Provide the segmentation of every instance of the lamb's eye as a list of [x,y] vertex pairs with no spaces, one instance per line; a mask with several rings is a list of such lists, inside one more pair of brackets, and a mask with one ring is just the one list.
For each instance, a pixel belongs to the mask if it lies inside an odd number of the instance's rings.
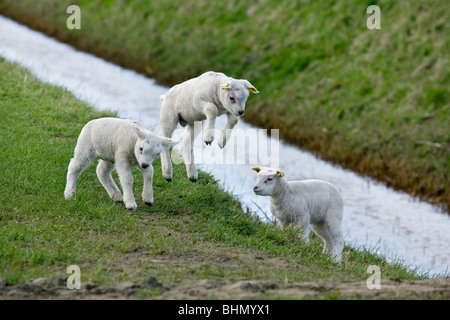
[[269,178],[265,181],[266,183],[272,181],[273,179],[272,178]]
[[236,101],[235,100],[235,98],[233,97],[229,97],[232,102]]

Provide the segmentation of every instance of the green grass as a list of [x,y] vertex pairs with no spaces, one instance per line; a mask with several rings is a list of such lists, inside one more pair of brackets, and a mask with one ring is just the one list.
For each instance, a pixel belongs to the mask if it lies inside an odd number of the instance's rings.
[[[141,175],[135,170],[134,190],[139,208],[132,212],[110,199],[96,177],[94,164],[88,168],[77,181],[77,200],[65,200],[63,195],[67,166],[72,156],[78,134],[85,123],[92,119],[113,114],[95,111],[63,89],[44,84],[16,65],[0,60],[0,143],[2,147],[0,151],[0,277],[12,286],[41,277],[57,279],[66,276],[67,266],[74,264],[81,266],[82,282],[92,282],[99,285],[128,281],[141,282],[153,277],[164,283],[173,285],[191,283],[198,280],[219,278],[231,281],[246,279],[269,279],[283,281],[309,281],[319,279],[339,279],[345,281],[359,281],[367,278],[366,267],[373,264],[380,266],[384,278],[405,279],[421,279],[427,275],[409,271],[400,263],[388,263],[374,253],[346,247],[342,265],[336,264],[321,254],[322,245],[317,237],[313,237],[311,245],[303,245],[294,229],[281,230],[272,225],[263,223],[243,212],[238,202],[229,194],[223,191],[211,176],[201,172],[198,183],[193,184],[185,177],[183,165],[174,165],[176,179],[171,184],[162,179],[159,160],[154,163],[155,171],[154,186],[155,202],[152,207],[145,206],[139,196],[143,184]],[[159,293],[158,288],[142,291],[139,297],[155,296]]]
[[[0,0],[0,11],[34,27],[119,64],[154,77],[162,83],[172,85],[210,70],[220,71],[237,78],[248,78],[262,93],[249,99],[244,120],[264,128],[278,128],[282,139],[312,151],[326,159],[431,201],[450,205],[450,134],[449,123],[450,71],[449,62],[450,42],[449,32],[450,10],[446,1],[438,0],[414,1],[400,0],[359,1],[308,1],[272,0],[251,2],[239,1],[168,1],[32,0]],[[81,30],[67,30],[65,10],[70,3],[81,6]],[[367,30],[366,7],[375,3],[381,8],[381,30]]]

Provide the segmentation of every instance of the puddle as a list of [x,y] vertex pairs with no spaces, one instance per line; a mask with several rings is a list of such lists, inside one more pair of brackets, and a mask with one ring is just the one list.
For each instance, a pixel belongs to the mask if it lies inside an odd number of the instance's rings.
[[[274,141],[271,149],[279,151],[279,167],[285,171],[288,180],[297,180],[313,178],[325,180],[334,184],[341,190],[345,204],[343,224],[346,242],[356,247],[378,248],[378,252],[391,260],[398,258],[404,260],[406,264],[424,271],[430,271],[431,275],[447,273],[450,262],[450,217],[429,204],[415,200],[409,195],[396,191],[320,160],[308,153],[281,142]],[[159,115],[160,103],[159,96],[166,93],[168,88],[158,85],[155,81],[135,72],[127,70],[88,54],[81,52],[0,16],[0,55],[10,61],[17,62],[45,82],[64,87],[80,99],[100,110],[116,110],[120,117],[137,119],[154,131],[159,132]],[[267,215],[270,219],[269,198],[254,195],[252,189],[255,179],[255,173],[249,169],[255,165],[249,163],[236,165],[214,164],[214,159],[209,156],[212,152],[221,152],[214,141],[212,147],[206,147],[199,136],[196,141],[195,158],[211,164],[201,165],[202,169],[210,173],[221,182],[224,188],[237,196],[245,207],[265,220]],[[258,129],[240,120],[236,128],[248,132]],[[246,154],[239,155],[237,161],[245,162],[245,158],[252,154],[251,147],[246,145]],[[226,118],[222,116],[216,120],[216,128],[220,129],[225,126]],[[247,102],[247,108],[252,108],[252,100],[259,98],[252,94]],[[175,137],[181,133],[185,130],[177,130]],[[260,143],[268,143],[264,137]],[[185,175],[174,179],[186,179]],[[233,147],[231,142],[225,149]],[[246,143],[241,139],[236,143]]]

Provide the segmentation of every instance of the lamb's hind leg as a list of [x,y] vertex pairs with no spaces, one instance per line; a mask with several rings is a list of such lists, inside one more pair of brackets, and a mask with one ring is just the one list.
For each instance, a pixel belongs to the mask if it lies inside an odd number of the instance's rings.
[[312,228],[315,233],[321,237],[324,242],[324,248],[323,252],[325,252],[330,255],[334,258],[340,263],[342,252],[344,245],[343,237],[340,224],[335,223],[338,221],[332,221],[331,224],[328,219],[326,222],[322,222],[318,223],[312,225]]
[[[171,138],[173,133],[176,128],[178,124],[178,117],[172,115],[165,111],[167,109],[162,106],[161,109],[161,133],[164,137]],[[161,153],[161,164],[163,177],[169,182],[173,179],[173,170],[169,150],[169,146],[167,146],[162,148]]]
[[183,157],[185,164],[188,177],[192,182],[196,182],[198,178],[198,172],[194,160],[194,153],[193,151],[195,138],[199,131],[198,129],[196,130],[194,122],[188,125],[188,126],[186,131],[183,136],[181,144],[182,145]]
[[99,180],[106,190],[109,196],[115,201],[122,202],[123,200],[122,194],[114,181],[111,174],[114,169],[114,165],[112,162],[101,160],[100,159],[96,170]]
[[68,168],[66,184],[64,195],[66,199],[76,198],[76,182],[79,176],[82,172],[84,170],[88,167],[92,160],[93,156],[89,153],[86,155],[78,154],[76,151],[74,157],[70,161]]

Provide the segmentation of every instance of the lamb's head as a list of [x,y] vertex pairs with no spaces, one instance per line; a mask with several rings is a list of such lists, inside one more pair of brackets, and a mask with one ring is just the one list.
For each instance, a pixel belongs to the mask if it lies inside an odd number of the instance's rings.
[[275,194],[278,189],[279,183],[280,185],[280,180],[284,178],[284,173],[282,170],[265,167],[256,167],[251,169],[257,172],[257,180],[255,185],[253,189],[255,194],[263,196],[271,196]]
[[239,117],[244,115],[245,111],[245,104],[250,92],[259,93],[259,91],[247,80],[239,80],[230,78],[229,82],[221,84],[220,100],[224,108],[234,115]]
[[138,138],[135,145],[134,152],[137,161],[140,168],[145,169],[152,165],[153,161],[158,157],[163,147],[166,147],[177,143],[179,142],[174,142],[169,138],[161,137],[156,135],[151,132],[141,128],[135,127],[133,128],[137,134]]

